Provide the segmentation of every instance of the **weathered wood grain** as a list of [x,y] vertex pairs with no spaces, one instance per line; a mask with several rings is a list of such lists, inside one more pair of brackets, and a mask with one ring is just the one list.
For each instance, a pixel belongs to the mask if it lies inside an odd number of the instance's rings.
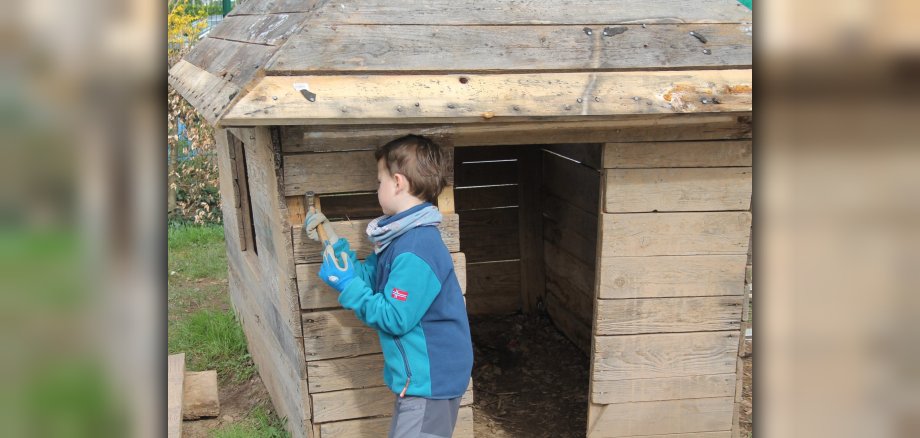
[[[339,293],[322,281],[318,276],[321,264],[315,263],[311,264],[296,264],[298,289],[300,297],[300,305],[302,310],[312,310],[334,308],[342,308],[338,301]],[[465,295],[467,286],[466,259],[464,252],[451,253],[455,271],[461,290]]]
[[747,250],[748,238],[750,232],[751,216],[749,212],[688,212],[686,213],[657,213],[605,214],[601,216],[602,223],[603,243],[601,250],[602,257],[617,256],[694,255],[735,254],[745,254]]
[[183,404],[185,369],[185,353],[178,353],[180,354],[169,355],[167,361],[167,372],[168,376],[167,385],[168,402],[167,411],[167,433],[169,438],[181,438],[182,434]]
[[594,315],[594,283],[595,274],[593,268],[568,255],[551,242],[545,242],[544,253],[546,282],[545,286],[547,291],[553,294],[558,298],[557,302],[564,306],[569,312],[585,326],[591,326]]
[[576,347],[587,355],[591,355],[591,325],[586,325],[580,321],[578,317],[566,308],[559,300],[554,293],[547,293],[545,296],[545,303],[546,309],[555,327],[559,329]]
[[377,164],[372,151],[353,151],[353,152],[319,153],[286,156],[284,160],[284,179],[286,196],[304,195],[308,191],[313,191],[319,194],[370,191],[377,191]]
[[529,2],[511,5],[499,0],[430,0],[414,3],[411,8],[383,0],[366,0],[341,8],[335,3],[330,3],[319,10],[319,18],[327,23],[356,24],[414,24],[423,23],[437,25],[492,24],[589,24],[658,23],[735,23],[752,21],[752,12],[733,3],[716,0],[700,0],[691,5],[679,0],[658,0],[654,1],[632,0],[566,0],[554,2]]
[[477,162],[457,163],[455,174],[455,182],[458,187],[484,186],[506,184],[516,184],[517,180],[518,164],[516,160],[507,160],[503,161]]
[[682,400],[654,401],[605,405],[588,433],[589,437],[620,437],[657,434],[674,434],[717,431],[730,431],[732,427],[733,398],[728,397]]
[[168,71],[168,83],[194,107],[210,124],[214,125],[240,91],[240,87],[232,82],[223,79],[185,60],[181,60]]
[[308,15],[304,13],[291,13],[287,14],[249,15],[230,15],[226,17],[209,31],[208,36],[214,38],[242,42],[275,46],[282,44],[293,34],[297,31]]
[[200,372],[186,372],[183,387],[183,409],[182,416],[183,420],[194,420],[206,417],[217,417],[220,413],[220,408],[219,395],[216,370],[209,370]]
[[742,295],[744,286],[741,272],[744,268],[745,255],[703,255],[699,256],[614,257],[602,257],[601,262],[601,271],[599,277],[599,297],[604,299],[735,295]]
[[468,284],[467,301],[467,311],[471,314],[509,314],[521,309],[520,280],[520,263],[517,259],[508,261],[477,263],[467,263]]
[[570,143],[568,144],[558,144],[548,145],[542,148],[555,153],[570,158],[596,170],[603,169],[603,157],[604,145],[596,143]]
[[469,263],[516,259],[520,258],[519,236],[518,207],[459,212],[459,228],[461,239],[460,248],[466,255]]
[[459,147],[456,152],[465,151],[465,147],[499,145],[539,145],[580,142],[630,142],[679,141],[752,138],[752,116],[749,111],[731,114],[667,114],[623,115],[608,120],[543,122],[493,122],[482,124],[450,125],[446,124],[409,124],[386,127],[362,126],[280,126],[283,153],[344,151],[342,150],[373,150],[379,145],[412,133],[434,137]]
[[752,166],[752,140],[724,140],[717,141],[644,142],[608,143],[604,146],[603,167],[610,168],[650,168],[709,167],[730,167],[735,166],[748,167]]
[[647,169],[606,169],[605,174],[605,213],[668,211],[711,211],[748,210],[750,206],[752,187],[752,169],[748,167],[724,167],[720,168],[669,168]]
[[592,402],[602,404],[667,400],[690,399],[716,397],[725,397],[733,395],[735,384],[735,374],[717,374],[709,375],[640,379],[617,380],[611,381],[595,381],[592,385]]
[[237,6],[228,14],[229,16],[240,15],[281,14],[286,13],[309,12],[313,11],[315,7],[325,3],[317,0],[265,0],[261,1],[248,1],[242,2]]
[[199,67],[220,79],[231,82],[242,90],[246,88],[250,81],[255,78],[258,71],[263,68],[276,49],[275,46],[256,44],[206,37],[195,44],[184,60]]
[[724,332],[599,336],[594,336],[594,351],[593,380],[616,380],[642,378],[651,378],[734,373],[737,356],[739,333],[735,331]]
[[720,296],[712,297],[597,300],[596,335],[640,334],[645,333],[668,333],[731,330],[737,330],[741,327],[742,296]]
[[[588,35],[584,25],[557,26],[547,25],[432,26],[352,25],[329,24],[308,27],[290,38],[290,43],[281,48],[265,70],[271,74],[341,73],[349,71],[367,73],[398,72],[497,72],[590,70],[595,71],[722,68],[750,67],[752,63],[752,34],[747,26],[736,24],[664,24],[644,27],[634,24],[611,27],[597,26]],[[705,36],[708,41],[704,44],[689,34],[691,30]],[[605,29],[615,29],[604,36]],[[709,55],[702,51],[709,48]]]
[[597,170],[548,152],[543,154],[543,181],[542,186],[545,191],[589,213],[598,212],[601,183],[601,175]]
[[593,268],[596,262],[598,215],[596,211],[590,212],[581,209],[561,198],[545,192],[542,194],[543,224],[543,233],[545,240],[554,243],[560,248]]
[[308,378],[310,393],[316,393],[352,389],[375,387],[384,385],[383,374],[384,361],[382,354],[371,354],[367,355],[327,360],[312,361],[307,363]]
[[382,386],[373,388],[353,389],[332,392],[311,394],[313,405],[313,423],[320,423],[390,414],[393,408],[394,394],[389,388]]
[[502,207],[514,207],[518,206],[518,186],[515,184],[508,185],[472,188],[457,188],[454,193],[455,197],[457,211],[461,213],[465,211]]
[[302,313],[304,335],[303,342],[307,361],[319,360],[377,353],[381,351],[377,332],[360,321],[351,310],[342,309],[336,310],[321,311]]
[[[583,120],[603,116],[668,113],[730,113],[752,111],[752,71],[748,70],[711,70],[632,72],[554,73],[551,86],[543,76],[535,73],[515,74],[370,75],[268,76],[259,79],[250,92],[237,101],[220,121],[226,126],[299,124],[308,125],[431,123],[480,123],[484,121],[532,121]],[[317,96],[314,102],[310,102],[294,88],[294,83],[307,83]],[[717,98],[721,104],[702,104],[701,100]],[[459,83],[465,77],[466,84]]]
[[[366,229],[370,220],[353,220],[351,221],[338,221],[333,224],[339,236],[348,240],[351,248],[361,260],[373,252],[372,246],[366,236]],[[322,249],[321,244],[308,238],[302,228],[302,223],[292,226],[294,261],[299,264],[306,263],[322,263]],[[459,218],[457,214],[446,214],[438,227],[441,232],[442,239],[450,252],[459,252]]]

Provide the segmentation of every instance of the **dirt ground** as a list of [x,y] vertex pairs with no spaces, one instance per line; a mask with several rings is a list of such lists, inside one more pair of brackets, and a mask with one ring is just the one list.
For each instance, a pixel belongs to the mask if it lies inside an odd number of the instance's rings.
[[183,438],[205,438],[210,436],[212,431],[225,425],[246,418],[251,410],[260,404],[264,403],[271,406],[268,393],[260,377],[257,374],[247,381],[239,384],[221,384],[219,388],[220,414],[217,418],[195,420],[195,421],[183,421]]
[[753,436],[752,428],[753,412],[752,398],[753,384],[752,380],[753,366],[752,340],[745,341],[745,350],[742,354],[744,365],[743,389],[742,396],[741,410],[739,419],[742,433],[741,438],[748,438]]
[[586,355],[560,334],[545,315],[510,315],[481,317],[471,316],[470,320],[474,349],[474,363],[473,374],[475,401],[473,406],[475,437],[583,437],[586,426],[589,361]]

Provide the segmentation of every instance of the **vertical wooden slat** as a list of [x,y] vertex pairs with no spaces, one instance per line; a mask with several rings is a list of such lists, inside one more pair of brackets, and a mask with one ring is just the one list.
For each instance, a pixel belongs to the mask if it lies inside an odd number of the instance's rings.
[[545,276],[543,254],[543,236],[541,195],[538,189],[542,178],[542,152],[539,148],[525,146],[520,149],[518,163],[519,215],[520,237],[521,291],[523,311],[528,313],[536,310],[538,301],[542,300],[545,294]]

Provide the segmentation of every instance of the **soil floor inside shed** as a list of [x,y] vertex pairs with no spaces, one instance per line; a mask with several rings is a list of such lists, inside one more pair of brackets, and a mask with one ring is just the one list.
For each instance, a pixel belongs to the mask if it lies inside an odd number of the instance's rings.
[[502,316],[470,316],[471,331],[474,345],[474,362],[473,375],[475,399],[473,404],[475,437],[584,437],[586,427],[589,365],[588,357],[557,330],[547,316],[514,314]]

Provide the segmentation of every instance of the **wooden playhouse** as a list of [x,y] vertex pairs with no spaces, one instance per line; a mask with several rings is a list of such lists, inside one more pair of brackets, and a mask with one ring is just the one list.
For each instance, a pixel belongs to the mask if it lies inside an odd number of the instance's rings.
[[[558,329],[583,350],[591,364],[586,436],[728,437],[736,433],[741,384],[738,355],[747,307],[743,289],[751,225],[752,47],[751,12],[732,0],[580,0],[527,2],[436,0],[403,3],[378,0],[335,1],[249,0],[238,7],[169,72],[169,81],[216,129],[232,302],[247,335],[250,350],[275,407],[295,437],[385,436],[393,397],[382,381],[382,361],[376,334],[337,304],[336,294],[317,279],[320,247],[301,232],[306,191],[317,193],[323,209],[363,258],[371,251],[362,236],[368,220],[378,215],[373,148],[408,132],[431,136],[451,151],[454,162],[451,184],[437,200],[445,219],[440,228],[453,255],[471,313],[547,312]],[[472,385],[463,403],[455,436],[473,436]]]

